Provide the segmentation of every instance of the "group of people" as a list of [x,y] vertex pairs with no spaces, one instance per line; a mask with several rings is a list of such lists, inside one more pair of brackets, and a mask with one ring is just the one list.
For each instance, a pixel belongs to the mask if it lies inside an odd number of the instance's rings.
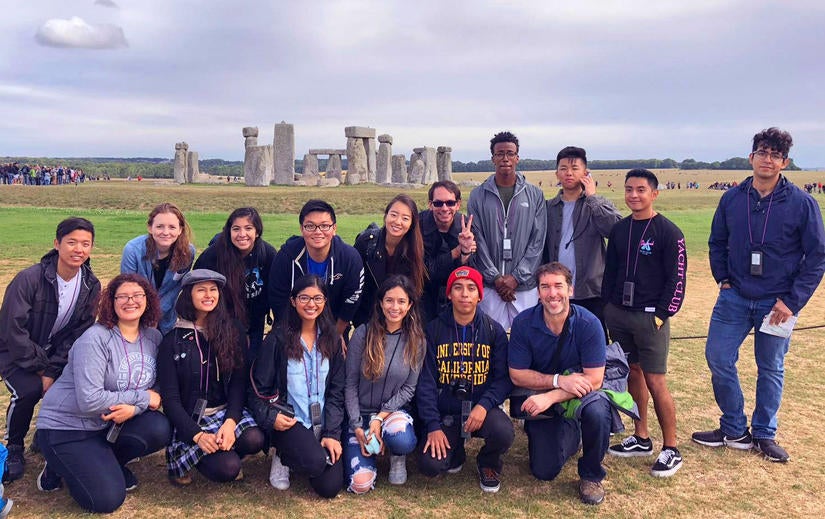
[[[647,456],[655,453],[647,418],[651,398],[663,437],[651,475],[672,477],[684,463],[677,444],[676,409],[666,378],[671,319],[681,308],[686,291],[687,249],[681,229],[654,209],[659,183],[652,171],[628,170],[624,183],[627,218],[599,194],[583,148],[565,147],[557,156],[558,195],[549,200],[517,170],[519,143],[514,134],[501,131],[489,143],[496,172],[470,194],[466,216],[458,185],[438,180],[428,190],[428,208],[420,212],[413,198],[400,193],[385,206],[383,225],[371,224],[349,246],[337,234],[336,210],[324,200],[308,200],[298,214],[299,232],[277,250],[263,239],[263,222],[254,207],[237,208],[197,259],[188,222],[174,203],[158,204],[147,217],[147,232],[124,245],[120,273],[103,288],[88,265],[96,231],[90,221],[72,217],[58,224],[53,250],[9,283],[0,312],[0,373],[11,395],[6,422],[6,482],[21,478],[25,469],[24,443],[36,404],[42,399],[34,439],[46,462],[37,479],[38,489],[51,492],[65,485],[82,508],[100,513],[115,510],[139,483],[127,463],[165,448],[168,479],[175,486],[191,484],[193,468],[216,483],[243,478],[242,458],[274,447],[269,480],[276,489],[288,489],[292,475],[303,475],[318,495],[331,498],[344,489],[362,495],[376,486],[379,455],[389,455],[389,483],[402,485],[407,479],[406,457],[417,452],[419,471],[426,476],[459,472],[466,461],[465,442],[473,437],[484,439],[475,466],[482,491],[495,493],[500,487],[504,456],[514,441],[513,418],[524,419],[532,475],[552,481],[578,451],[579,496],[588,505],[603,501],[604,455]],[[788,133],[772,128],[756,134],[750,158],[754,175],[724,194],[714,217],[709,243],[712,272],[721,289],[711,320],[706,355],[721,416],[719,428],[692,434],[694,442],[713,447],[756,448],[774,462],[790,458],[775,439],[788,339],[760,331],[763,319],[781,327],[807,303],[825,271],[825,234],[817,202],[782,176],[792,142]],[[739,345],[753,328],[758,372],[755,410],[749,429],[736,367]],[[634,433],[610,447],[610,433],[622,429],[616,410],[631,411]],[[616,357],[627,366],[626,387],[612,387]],[[501,406],[510,396],[509,417]]]
[[85,172],[81,169],[75,169],[66,167],[62,165],[57,166],[35,165],[25,164],[21,165],[16,162],[7,163],[0,166],[0,184],[5,184],[9,185],[13,184],[34,185],[57,185],[84,182],[87,178]]

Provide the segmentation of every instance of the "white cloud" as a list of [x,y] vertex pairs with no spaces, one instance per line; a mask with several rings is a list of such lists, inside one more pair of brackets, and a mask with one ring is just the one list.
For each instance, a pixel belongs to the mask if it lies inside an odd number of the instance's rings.
[[112,49],[128,46],[122,28],[109,24],[90,24],[77,16],[70,19],[51,19],[46,21],[38,30],[35,36],[36,41],[42,45],[56,47],[82,48],[93,49]]

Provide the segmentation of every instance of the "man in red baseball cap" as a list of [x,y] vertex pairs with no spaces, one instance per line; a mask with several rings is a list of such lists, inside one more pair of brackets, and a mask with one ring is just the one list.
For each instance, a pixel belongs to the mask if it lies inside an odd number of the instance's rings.
[[501,325],[484,313],[478,306],[483,296],[483,278],[479,271],[467,266],[460,266],[451,273],[447,282],[447,297],[452,304],[427,325],[426,332],[428,346],[424,366],[419,378],[416,397],[420,420],[426,430],[419,467],[423,474],[432,477],[444,472],[455,473],[462,469],[466,456],[463,440],[472,436],[483,438],[486,442],[477,455],[477,469],[481,489],[486,492],[497,492],[500,487],[500,477],[503,467],[502,456],[512,445],[514,434],[512,422],[499,406],[508,396],[512,388],[507,365],[508,338]]

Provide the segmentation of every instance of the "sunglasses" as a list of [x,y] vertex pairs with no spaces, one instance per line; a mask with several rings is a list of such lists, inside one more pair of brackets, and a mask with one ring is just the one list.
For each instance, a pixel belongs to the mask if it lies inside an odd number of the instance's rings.
[[439,208],[443,207],[445,205],[448,207],[455,207],[458,202],[456,201],[458,200],[432,200],[431,203],[434,207]]

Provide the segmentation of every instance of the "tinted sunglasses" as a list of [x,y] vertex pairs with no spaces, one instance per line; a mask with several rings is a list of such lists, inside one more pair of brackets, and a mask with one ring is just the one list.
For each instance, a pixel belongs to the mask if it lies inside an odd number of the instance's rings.
[[445,205],[448,207],[455,207],[458,202],[455,200],[445,200],[447,201],[439,200],[432,200],[431,202],[434,207],[440,208],[444,206]]

